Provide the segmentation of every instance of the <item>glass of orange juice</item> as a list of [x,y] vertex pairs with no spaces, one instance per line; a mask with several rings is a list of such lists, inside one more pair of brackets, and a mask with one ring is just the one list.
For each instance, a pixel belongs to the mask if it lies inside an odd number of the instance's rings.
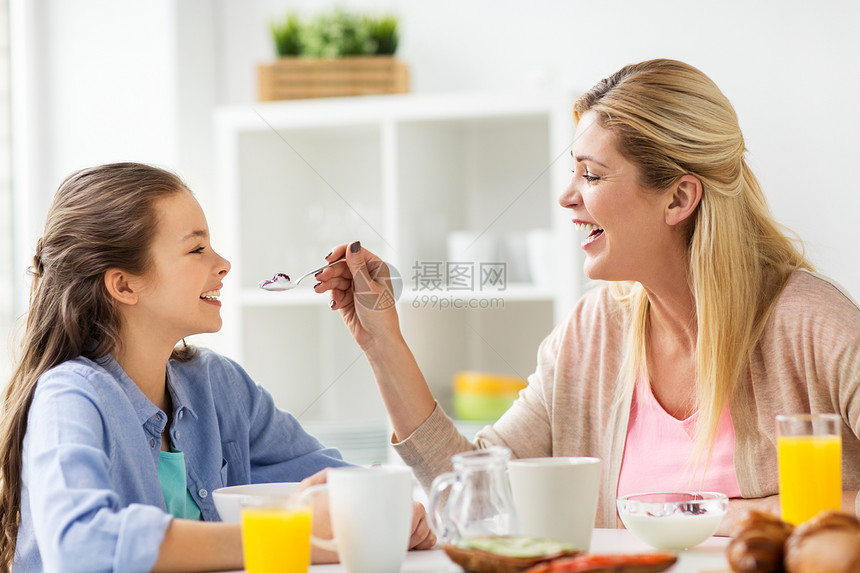
[[241,525],[246,573],[307,573],[310,563],[310,539],[312,524],[312,509],[308,501],[301,501],[298,497],[278,498],[253,497],[242,500],[241,515]]
[[804,522],[825,509],[840,510],[842,497],[841,452],[841,417],[835,414],[793,414],[776,416],[780,500],[782,519],[795,525]]

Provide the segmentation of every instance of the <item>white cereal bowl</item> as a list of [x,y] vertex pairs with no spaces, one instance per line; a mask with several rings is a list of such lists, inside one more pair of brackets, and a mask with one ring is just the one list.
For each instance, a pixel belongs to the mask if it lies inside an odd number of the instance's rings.
[[277,482],[273,483],[266,483],[231,486],[217,489],[212,492],[214,503],[223,522],[239,522],[241,515],[241,505],[244,500],[256,497],[266,497],[271,498],[288,497],[296,492],[299,486],[299,482]]
[[635,537],[657,549],[666,550],[682,550],[698,545],[717,531],[728,508],[728,499],[725,494],[713,492],[691,492],[660,492],[628,495],[617,498],[618,513],[624,525]]

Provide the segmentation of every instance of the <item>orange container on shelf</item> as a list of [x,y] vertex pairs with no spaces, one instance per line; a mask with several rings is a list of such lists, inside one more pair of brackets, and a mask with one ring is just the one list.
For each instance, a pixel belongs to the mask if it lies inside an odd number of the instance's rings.
[[511,405],[517,397],[520,391],[527,386],[527,381],[519,377],[492,373],[469,371],[463,371],[455,374],[453,384],[453,403],[455,416],[462,420],[493,422],[498,419]]

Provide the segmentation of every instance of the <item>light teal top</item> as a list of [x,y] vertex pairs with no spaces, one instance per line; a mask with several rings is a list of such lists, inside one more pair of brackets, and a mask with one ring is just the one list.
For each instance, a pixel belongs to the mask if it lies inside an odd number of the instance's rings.
[[182,452],[172,448],[171,452],[160,451],[158,475],[168,512],[175,517],[196,520],[202,519],[200,509],[188,491],[186,484],[186,472],[185,457]]

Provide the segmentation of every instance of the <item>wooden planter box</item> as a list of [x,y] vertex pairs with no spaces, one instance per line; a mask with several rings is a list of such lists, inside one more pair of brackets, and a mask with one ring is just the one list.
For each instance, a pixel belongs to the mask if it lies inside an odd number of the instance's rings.
[[366,57],[347,57],[335,59],[325,59],[290,57],[280,58],[274,62],[258,66],[259,94],[259,101],[347,96],[375,94],[407,93],[409,88],[408,66],[403,62],[389,56],[370,56]]

